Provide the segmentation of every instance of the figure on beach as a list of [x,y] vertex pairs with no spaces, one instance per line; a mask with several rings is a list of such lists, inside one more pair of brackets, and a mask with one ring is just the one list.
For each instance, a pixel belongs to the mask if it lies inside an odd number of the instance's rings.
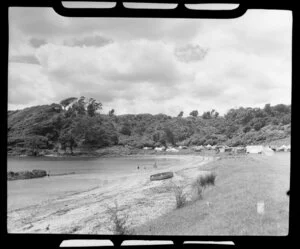
[[137,167],[138,171],[140,167],[139,168],[139,164]]

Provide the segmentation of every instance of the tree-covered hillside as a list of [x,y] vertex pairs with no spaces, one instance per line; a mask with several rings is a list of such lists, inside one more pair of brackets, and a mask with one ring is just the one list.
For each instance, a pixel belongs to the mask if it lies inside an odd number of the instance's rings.
[[74,148],[92,151],[101,148],[115,145],[130,146],[136,148],[151,147],[163,145],[209,145],[223,144],[234,146],[263,143],[290,137],[291,129],[291,106],[282,104],[271,106],[267,103],[264,108],[245,108],[231,109],[222,117],[217,111],[211,110],[199,115],[197,110],[191,110],[189,117],[183,117],[183,111],[176,118],[163,114],[153,115],[149,114],[125,115],[117,115],[117,110],[111,110],[107,115],[101,112],[102,104],[95,99],[80,98],[69,98],[62,101],[58,104],[36,106],[16,111],[8,111],[8,153],[15,154],[24,154],[38,155],[41,150],[62,151],[73,152]]

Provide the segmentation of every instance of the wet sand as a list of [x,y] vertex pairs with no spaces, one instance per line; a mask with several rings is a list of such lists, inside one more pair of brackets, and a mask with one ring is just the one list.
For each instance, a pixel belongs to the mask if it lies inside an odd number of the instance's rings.
[[[17,233],[69,233],[92,234],[112,234],[112,224],[108,210],[110,207],[114,207],[116,201],[120,210],[120,215],[127,215],[127,224],[128,228],[133,228],[158,217],[174,209],[176,204],[172,186],[177,185],[185,186],[185,191],[188,191],[190,185],[199,174],[204,174],[208,171],[201,171],[201,166],[213,160],[213,157],[193,156],[172,156],[180,159],[178,162],[162,169],[158,168],[148,167],[145,169],[142,167],[134,172],[125,176],[113,176],[113,180],[103,181],[95,186],[87,189],[84,181],[90,177],[94,182],[97,182],[97,176],[65,175],[49,178],[52,182],[53,186],[57,185],[57,192],[52,192],[49,196],[45,190],[45,195],[36,202],[23,201],[20,194],[20,198],[12,200],[8,197],[8,232]],[[162,181],[150,181],[150,175],[165,171],[173,171],[175,177]],[[60,192],[58,183],[68,185],[69,191],[65,192]],[[82,176],[82,186],[74,185]],[[78,179],[75,183],[74,179]]]

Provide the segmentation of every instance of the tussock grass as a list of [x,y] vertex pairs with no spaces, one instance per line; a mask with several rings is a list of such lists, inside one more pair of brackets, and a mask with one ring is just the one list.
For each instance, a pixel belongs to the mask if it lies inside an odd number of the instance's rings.
[[196,192],[199,200],[203,199],[203,192],[205,188],[211,185],[212,186],[216,185],[215,184],[216,174],[214,173],[209,173],[211,174],[202,175],[198,176],[195,181],[192,185],[195,190],[196,188]]
[[216,174],[214,173],[210,173],[203,176],[201,175],[196,179],[196,183],[202,187],[203,188],[205,188],[211,185],[214,186],[215,184]]
[[108,207],[108,213],[110,216],[109,218],[113,225],[111,229],[111,230],[114,234],[121,235],[125,235],[132,234],[132,232],[129,228],[127,222],[128,224],[128,215],[126,214],[122,214],[121,216],[121,211],[122,211],[119,207],[117,201],[115,201],[113,207]]
[[185,206],[187,202],[187,197],[185,193],[184,192],[184,188],[183,186],[179,186],[174,184],[173,190],[174,190],[175,197],[176,201],[176,207],[177,209],[181,208]]

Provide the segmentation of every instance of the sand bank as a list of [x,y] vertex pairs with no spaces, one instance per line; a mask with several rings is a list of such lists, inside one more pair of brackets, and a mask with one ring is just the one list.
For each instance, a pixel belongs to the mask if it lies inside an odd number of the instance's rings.
[[[117,202],[120,210],[120,214],[128,217],[127,222],[128,228],[133,228],[158,217],[166,213],[175,208],[175,197],[172,187],[174,184],[184,186],[186,191],[190,193],[190,185],[199,174],[205,174],[207,171],[201,171],[201,166],[213,160],[213,157],[193,156],[180,156],[180,161],[175,165],[162,169],[156,169],[152,168],[138,170],[130,175],[114,177],[114,181],[100,186],[82,191],[71,191],[62,195],[36,203],[18,208],[8,210],[8,231],[15,233],[69,233],[92,234],[112,234],[112,223],[107,209],[114,206],[114,202]],[[171,171],[175,174],[173,178],[162,181],[150,181],[150,174],[159,173],[164,171]],[[81,177],[76,175],[59,176],[65,178],[66,182],[74,177]]]

